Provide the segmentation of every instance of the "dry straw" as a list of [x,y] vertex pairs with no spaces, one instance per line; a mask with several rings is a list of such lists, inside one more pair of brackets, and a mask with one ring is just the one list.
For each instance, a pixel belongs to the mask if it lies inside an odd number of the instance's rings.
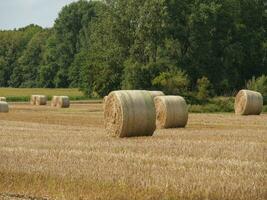
[[53,96],[51,101],[51,105],[52,107],[56,107],[58,103],[60,96]]
[[165,94],[161,91],[149,91],[149,92],[152,96],[154,98],[158,96],[164,96]]
[[35,105],[46,105],[47,103],[47,97],[44,95],[38,95],[37,94],[36,99]]
[[188,110],[186,102],[183,97],[179,96],[159,96],[154,98],[154,100],[156,108],[156,124],[157,128],[167,128],[184,127],[186,126],[188,119]]
[[107,99],[108,96],[105,96],[103,99],[103,103],[105,103]]
[[36,100],[37,96],[40,96],[38,95],[31,95],[31,97],[30,101],[31,105],[36,105]]
[[61,96],[58,98],[57,107],[62,108],[69,108],[70,107],[70,103],[69,98],[68,96]]
[[151,95],[148,91],[134,90],[122,90],[120,91],[114,91],[109,94],[106,100],[105,108],[104,113],[104,121],[106,130],[110,135],[120,137],[143,136],[152,136],[155,129],[155,116],[156,116],[154,104],[153,99]]
[[235,101],[235,113],[239,115],[258,115],[262,112],[263,106],[263,96],[259,92],[248,90],[240,90],[236,96]]
[[0,101],[4,101],[5,102],[6,101],[6,97],[0,97]]
[[105,110],[105,106],[106,102],[108,96],[105,96],[103,99],[103,110]]
[[0,112],[9,112],[9,107],[7,102],[1,101],[0,102]]

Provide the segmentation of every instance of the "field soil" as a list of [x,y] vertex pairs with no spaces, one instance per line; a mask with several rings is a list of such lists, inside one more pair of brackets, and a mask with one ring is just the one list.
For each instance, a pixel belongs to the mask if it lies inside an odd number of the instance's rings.
[[0,113],[0,199],[8,200],[49,199],[59,199],[82,200],[86,199],[111,200],[140,199],[151,200],[162,199],[166,200],[177,199],[208,199],[263,200],[267,199],[267,115],[263,114],[259,116],[237,116],[233,114],[190,114],[188,126],[184,128],[156,130],[152,137],[127,138],[123,139],[109,137],[105,132],[103,125],[103,105],[99,103],[72,104],[70,108],[64,109],[53,108],[49,106],[33,106],[26,104],[10,104],[10,113]]

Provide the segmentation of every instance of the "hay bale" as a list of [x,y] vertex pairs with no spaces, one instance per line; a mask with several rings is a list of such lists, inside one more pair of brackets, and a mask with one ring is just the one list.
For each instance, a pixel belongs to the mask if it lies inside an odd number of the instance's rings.
[[104,105],[106,101],[108,96],[105,96],[103,99],[103,100]]
[[9,107],[7,102],[1,101],[0,102],[0,112],[9,112]]
[[155,128],[155,109],[153,99],[148,91],[134,90],[123,90],[119,91],[114,91],[109,94],[106,101],[104,113],[104,120],[105,128],[108,134],[114,136],[120,137],[143,136],[149,136],[153,135]]
[[235,113],[239,115],[258,115],[262,112],[263,106],[263,96],[259,92],[248,90],[240,90],[236,96],[235,101]]
[[31,95],[30,104],[32,105],[36,105],[36,100],[37,96],[40,96],[38,95]]
[[156,110],[156,124],[157,128],[168,128],[185,127],[187,123],[188,119],[188,110],[186,102],[183,97],[179,96],[159,96],[154,99]]
[[44,95],[38,95],[37,94],[36,99],[35,105],[46,105],[47,103],[47,97]]
[[164,96],[165,94],[161,91],[148,91],[152,96],[154,98],[158,96]]
[[6,102],[6,97],[0,97],[0,101],[2,101]]
[[57,107],[62,108],[69,108],[70,104],[69,97],[67,96],[61,96],[58,98]]
[[56,107],[58,103],[60,96],[53,96],[51,101],[51,105],[52,107]]
[[105,110],[105,106],[106,102],[108,96],[105,96],[103,99],[103,110]]

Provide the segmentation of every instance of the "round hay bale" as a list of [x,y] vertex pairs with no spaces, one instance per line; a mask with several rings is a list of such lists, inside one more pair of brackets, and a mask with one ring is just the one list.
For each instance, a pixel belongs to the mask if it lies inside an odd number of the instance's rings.
[[0,101],[2,101],[6,102],[6,97],[0,97]]
[[31,95],[30,102],[31,105],[36,105],[36,100],[37,96],[40,96],[38,95]]
[[105,111],[105,107],[106,101],[108,96],[105,96],[103,99],[103,108]]
[[34,104],[39,105],[46,105],[47,103],[47,97],[44,95],[37,95],[36,98],[36,103]]
[[67,96],[60,96],[58,100],[57,107],[62,108],[69,108],[70,104],[69,97]]
[[1,101],[0,102],[0,112],[9,112],[9,107],[7,102]]
[[53,96],[51,101],[51,105],[52,107],[56,107],[58,103],[60,96]]
[[106,101],[104,113],[104,120],[105,128],[108,134],[114,136],[121,137],[144,136],[152,136],[156,127],[155,126],[155,109],[153,99],[149,92],[141,90],[123,90],[119,91],[114,91],[109,94]]
[[105,96],[103,99],[103,103],[105,103],[107,99],[108,96]]
[[187,123],[188,119],[188,110],[186,102],[183,97],[179,96],[159,96],[154,99],[156,110],[156,124],[157,128],[168,128],[185,127]]
[[154,98],[158,96],[164,96],[165,94],[161,91],[148,91],[152,96]]
[[235,113],[239,115],[258,115],[262,112],[263,106],[263,96],[259,92],[248,90],[240,90],[236,96],[235,101]]

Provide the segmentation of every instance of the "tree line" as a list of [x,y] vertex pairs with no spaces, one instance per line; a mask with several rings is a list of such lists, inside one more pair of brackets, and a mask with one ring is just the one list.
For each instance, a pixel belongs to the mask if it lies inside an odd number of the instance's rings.
[[118,89],[160,89],[170,94],[178,94],[193,91],[207,89],[214,94],[219,95],[231,94],[237,90],[244,87],[247,81],[253,77],[258,77],[267,73],[267,8],[263,0],[126,0],[85,1],[81,0],[64,7],[60,12],[52,28],[43,28],[34,24],[16,30],[0,31],[0,87],[37,87],[58,88],[77,87],[90,96],[104,96],[110,91]]

